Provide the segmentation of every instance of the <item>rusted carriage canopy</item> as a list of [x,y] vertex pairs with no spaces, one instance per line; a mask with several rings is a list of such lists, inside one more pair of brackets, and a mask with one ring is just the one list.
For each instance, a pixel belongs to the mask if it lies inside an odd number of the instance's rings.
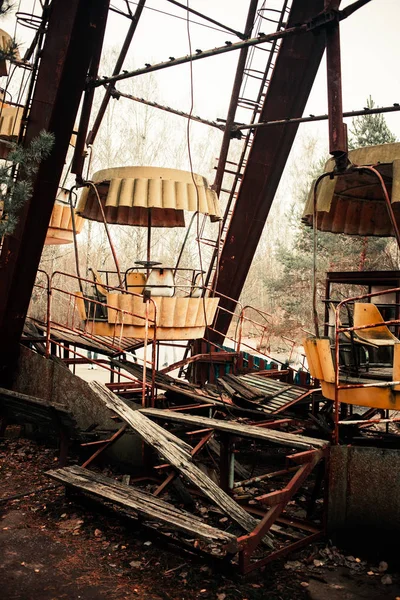
[[[378,178],[372,171],[365,170],[351,171],[332,179],[326,177],[318,184],[316,201],[317,221],[317,228],[322,231],[352,235],[385,236],[393,236],[394,232],[386,205],[381,183]],[[349,160],[353,165],[374,166],[382,176],[391,199],[392,208],[397,223],[400,224],[400,143],[395,143],[362,148],[349,152]],[[315,182],[313,183],[303,214],[303,221],[307,224],[313,226],[313,214]],[[334,170],[334,159],[330,159],[325,166],[325,173]]]
[[[200,212],[215,217],[219,217],[218,197],[214,191],[210,189],[205,178],[197,174],[175,169],[152,167],[132,167],[128,166],[101,170],[94,174],[92,180],[96,186],[104,211],[108,223],[124,225],[148,226],[148,214],[151,209],[151,225],[155,227],[185,227],[184,211]],[[88,219],[103,222],[101,209],[95,189],[91,186],[84,189],[77,206],[77,213]]]

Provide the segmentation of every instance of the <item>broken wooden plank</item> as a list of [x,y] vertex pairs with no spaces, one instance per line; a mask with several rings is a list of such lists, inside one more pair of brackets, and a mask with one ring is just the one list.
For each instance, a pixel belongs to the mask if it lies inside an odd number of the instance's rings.
[[170,421],[210,428],[231,433],[239,436],[262,440],[292,448],[296,448],[304,450],[323,448],[329,445],[329,442],[320,439],[312,438],[301,435],[261,428],[253,425],[248,425],[231,421],[225,421],[206,417],[196,416],[159,409],[141,409],[139,412],[145,415]]
[[234,389],[236,393],[249,400],[253,400],[264,396],[263,392],[258,389],[254,388],[246,382],[231,374],[226,374],[222,379],[230,385]]
[[[156,424],[138,410],[134,411],[101,383],[94,381],[89,383],[90,387],[109,408],[121,416],[142,438],[171,464],[175,467],[225,513],[227,514],[247,532],[251,532],[258,526],[258,521],[251,516],[227,494],[193,463],[191,458],[179,445],[179,439],[171,434],[166,435],[166,430]],[[268,537],[265,541],[272,545]]]
[[142,517],[163,523],[171,528],[199,538],[211,543],[218,543],[227,546],[230,552],[235,552],[237,548],[236,537],[213,527],[205,523],[194,515],[180,509],[152,495],[104,476],[76,466],[66,467],[66,468],[48,471],[46,475],[64,484],[89,493],[122,506],[130,508]]

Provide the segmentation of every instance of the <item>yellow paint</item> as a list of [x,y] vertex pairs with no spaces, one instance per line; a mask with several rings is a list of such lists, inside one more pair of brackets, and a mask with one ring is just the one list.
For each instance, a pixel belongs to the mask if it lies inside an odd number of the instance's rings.
[[[328,338],[310,338],[303,341],[305,351],[311,375],[315,378],[319,379],[322,390],[323,397],[335,401],[335,381],[334,364],[330,347],[330,343]],[[400,410],[400,385],[388,387],[373,386],[356,388],[343,388],[338,390],[338,401],[348,404],[385,409]],[[392,378],[393,381],[400,381],[400,343],[394,344],[394,358]],[[342,380],[339,385],[347,385]]]
[[[400,341],[392,334],[392,333],[385,324],[379,326],[355,331],[355,334],[359,340],[372,343],[378,346],[391,346]],[[373,324],[384,323],[384,320],[378,308],[372,303],[356,303],[354,305],[354,314],[353,319],[354,323],[354,327],[360,327]]]

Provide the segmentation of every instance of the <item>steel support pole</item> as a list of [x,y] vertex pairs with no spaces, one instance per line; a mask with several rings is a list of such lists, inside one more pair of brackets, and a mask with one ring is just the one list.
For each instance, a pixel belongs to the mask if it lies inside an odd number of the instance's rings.
[[[325,31],[326,41],[327,77],[328,106],[329,128],[329,151],[335,159],[337,169],[342,170],[346,169],[348,147],[347,142],[347,131],[343,119],[342,91],[341,68],[340,33],[339,19],[328,24]],[[337,10],[341,0],[325,0],[325,10]]]
[[100,27],[101,16],[108,5],[108,0],[53,0],[50,11],[48,26],[29,115],[24,144],[28,145],[43,129],[54,133],[55,141],[51,154],[40,166],[33,183],[33,193],[20,212],[18,225],[14,233],[5,238],[0,256],[0,379],[4,385],[11,382],[11,369],[18,355],[19,343],[32,292],[49,222],[82,94],[84,88],[97,34],[96,29]]

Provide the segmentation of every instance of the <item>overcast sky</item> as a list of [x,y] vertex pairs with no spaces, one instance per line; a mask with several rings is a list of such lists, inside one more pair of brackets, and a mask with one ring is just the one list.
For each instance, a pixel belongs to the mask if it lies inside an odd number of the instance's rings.
[[[378,105],[389,105],[400,100],[399,40],[400,0],[373,0],[341,24],[343,91],[343,105],[345,111],[364,107],[367,96],[371,94]],[[126,62],[126,68],[134,68],[187,54],[189,46],[185,11],[164,0],[147,0],[146,4]],[[196,111],[208,119],[224,118],[227,109],[237,60],[237,52],[199,61],[193,64],[194,78],[194,96]],[[156,73],[160,94],[160,100],[183,110],[188,110],[190,103],[189,65],[182,65]],[[189,0],[190,6],[235,29],[243,30],[248,6],[248,0]],[[190,22],[190,34],[193,51],[198,48],[206,49],[225,44],[225,40],[238,41],[234,35],[219,30],[192,14],[190,19],[210,26],[206,27]],[[323,60],[305,112],[316,114],[325,113],[327,109],[325,71],[325,60]],[[120,47],[129,25],[129,20],[110,11],[105,42],[106,47]],[[400,113],[386,116],[390,126],[400,139]],[[31,39],[32,31],[19,26],[17,30],[17,38],[23,46]],[[30,12],[34,6],[40,4],[35,0],[21,0],[20,10]],[[275,26],[266,20],[262,20],[259,29],[268,34]],[[323,135],[327,128],[326,123],[306,127]],[[3,27],[12,33],[15,17],[11,16],[4,21]],[[265,5],[268,9],[280,8],[281,0],[266,0]],[[111,6],[126,11],[125,0],[111,0]],[[250,114],[243,111],[238,113],[238,120],[246,121]],[[344,0],[341,7],[351,4],[351,0]],[[264,16],[273,16],[272,11],[266,11]],[[131,7],[134,12],[136,2],[131,1]],[[170,13],[182,18],[175,18],[163,13]]]
[[[378,105],[385,106],[400,101],[399,41],[400,0],[373,0],[341,24],[343,88],[343,105],[345,111],[362,108],[370,93]],[[148,0],[133,40],[124,68],[131,69],[166,60],[171,56],[177,57],[185,55],[189,52],[186,12],[165,0]],[[225,117],[229,101],[238,55],[236,51],[193,63],[195,113],[212,120]],[[185,64],[154,73],[158,90],[152,99],[187,112],[190,107],[190,86],[189,65]],[[189,0],[190,6],[235,29],[243,30],[249,2],[245,0]],[[191,22],[189,26],[192,50],[199,48],[203,50],[223,45],[226,40],[238,41],[234,35],[215,28],[198,17],[191,15],[190,19],[206,26]],[[304,114],[322,114],[327,112],[325,57],[324,57]],[[110,11],[104,48],[120,48],[129,25],[129,20]],[[294,153],[305,136],[319,139],[319,152],[325,154],[327,150],[327,122],[301,125]],[[400,140],[400,112],[385,115],[390,128]],[[32,37],[32,30],[18,26],[16,36],[23,49]],[[21,0],[20,11],[31,12],[35,4],[37,12],[39,4],[37,0]],[[261,68],[267,53],[254,49],[254,68]],[[259,30],[267,34],[274,30],[274,24],[264,19],[258,23]],[[251,98],[258,82],[250,78],[247,85],[246,96]],[[251,111],[238,110],[237,121],[248,122]],[[12,33],[16,17],[10,16],[4,22],[3,27]],[[126,11],[126,0],[111,0],[111,6]],[[268,9],[280,8],[281,0],[266,0],[265,5]],[[208,135],[207,127],[194,126],[195,135]],[[268,17],[275,15],[271,9],[262,13]],[[124,111],[125,100],[119,102],[118,109]],[[112,74],[102,66],[100,75]],[[130,84],[134,94],[137,79]],[[351,0],[344,0],[341,7],[351,4]],[[131,2],[131,10],[136,10],[135,2]],[[121,81],[116,87],[125,88]],[[103,93],[102,89],[97,92],[100,97]]]
[[[399,40],[400,0],[373,0],[341,24],[343,87],[343,105],[345,111],[362,108],[369,93],[379,106],[400,102]],[[147,5],[136,33],[127,62],[135,66],[167,60],[169,56],[181,56],[188,53],[187,22],[150,10],[154,8],[185,17],[185,12],[164,0],[147,0]],[[208,118],[224,117],[228,105],[237,57],[236,52],[194,63],[195,103],[198,112]],[[245,0],[190,0],[190,6],[234,28],[243,30],[248,4]],[[189,71],[188,64],[157,73],[157,77],[164,100],[182,109],[188,109]],[[191,23],[190,28],[192,47],[206,49],[223,44],[227,39],[235,40],[234,36]],[[305,113],[321,114],[327,112],[325,62],[324,58]],[[107,46],[118,44],[128,25],[123,18],[111,12],[106,41]],[[388,123],[400,139],[400,113],[387,116]],[[261,31],[267,33],[273,31],[273,24],[265,20],[261,23]],[[264,4],[269,8],[279,7],[279,0],[269,0]],[[326,123],[319,125],[307,125],[308,128],[317,128],[322,132],[327,129]],[[113,0],[112,4],[122,8],[125,3],[121,0]],[[242,110],[238,120],[246,120]],[[201,21],[194,14],[191,19]],[[345,0],[343,7],[352,3]]]

